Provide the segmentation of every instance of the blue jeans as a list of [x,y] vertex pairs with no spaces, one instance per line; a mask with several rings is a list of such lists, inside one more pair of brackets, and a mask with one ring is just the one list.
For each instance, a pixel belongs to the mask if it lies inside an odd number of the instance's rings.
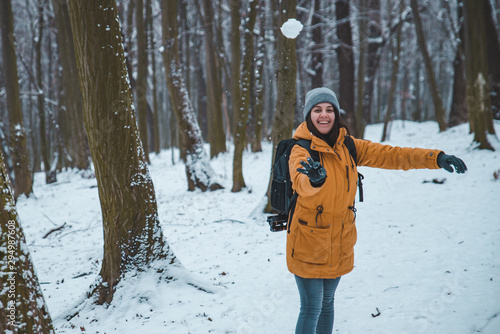
[[335,291],[340,281],[340,277],[333,279],[312,279],[304,278],[294,275],[299,292],[300,298],[300,311],[296,327],[295,334],[331,334],[333,329],[334,315],[334,299]]

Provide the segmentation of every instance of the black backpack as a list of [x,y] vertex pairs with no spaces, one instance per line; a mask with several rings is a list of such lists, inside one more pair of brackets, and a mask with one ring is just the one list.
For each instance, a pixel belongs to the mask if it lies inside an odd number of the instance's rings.
[[[314,161],[320,161],[319,152],[312,150],[310,146],[312,141],[303,139],[299,140],[291,139],[284,139],[278,145],[276,151],[272,169],[273,176],[270,193],[271,207],[279,213],[275,215],[268,216],[267,220],[270,226],[270,230],[274,232],[285,230],[287,227],[288,218],[290,213],[293,213],[298,194],[293,191],[292,186],[289,169],[289,157],[292,149],[296,144],[306,149]],[[357,154],[354,142],[350,136],[345,136],[344,143],[357,166]],[[359,196],[361,203],[363,200],[363,196],[362,183],[363,175],[358,172],[358,178]]]

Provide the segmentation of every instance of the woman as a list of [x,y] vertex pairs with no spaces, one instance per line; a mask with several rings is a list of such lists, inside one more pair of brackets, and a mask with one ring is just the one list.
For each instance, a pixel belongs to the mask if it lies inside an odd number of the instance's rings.
[[[316,88],[306,94],[304,113],[305,121],[297,129],[294,135],[295,140],[305,139],[311,141],[311,149],[319,152],[320,161],[313,161],[305,148],[295,144],[289,159],[291,177],[294,190],[299,194],[294,211],[289,215],[289,232],[287,236],[287,264],[290,272],[294,274],[300,295],[301,305],[300,312],[296,327],[296,333],[332,333],[334,316],[333,305],[335,291],[341,276],[350,272],[353,268],[354,255],[353,248],[357,238],[354,207],[357,177],[357,166],[343,142],[349,132],[340,117],[340,108],[335,93],[327,88]],[[357,165],[389,169],[433,169],[444,168],[450,172],[455,168],[456,173],[464,173],[467,169],[462,160],[437,150],[393,147],[353,138],[357,154]]]

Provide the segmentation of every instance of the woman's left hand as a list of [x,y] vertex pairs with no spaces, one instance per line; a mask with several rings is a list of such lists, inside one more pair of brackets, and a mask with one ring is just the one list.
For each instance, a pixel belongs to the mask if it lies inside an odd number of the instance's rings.
[[451,155],[448,155],[442,152],[438,155],[437,161],[437,165],[451,173],[453,173],[453,169],[452,166],[454,167],[456,172],[459,174],[465,173],[468,170],[464,162],[460,159],[455,156]]

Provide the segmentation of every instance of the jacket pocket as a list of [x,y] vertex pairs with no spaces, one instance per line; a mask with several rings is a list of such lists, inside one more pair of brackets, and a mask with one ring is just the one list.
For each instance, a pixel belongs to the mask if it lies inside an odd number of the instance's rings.
[[298,224],[297,234],[292,255],[293,258],[305,263],[316,264],[325,264],[329,261],[331,246],[331,231],[330,227],[324,228],[313,227],[301,224]]

